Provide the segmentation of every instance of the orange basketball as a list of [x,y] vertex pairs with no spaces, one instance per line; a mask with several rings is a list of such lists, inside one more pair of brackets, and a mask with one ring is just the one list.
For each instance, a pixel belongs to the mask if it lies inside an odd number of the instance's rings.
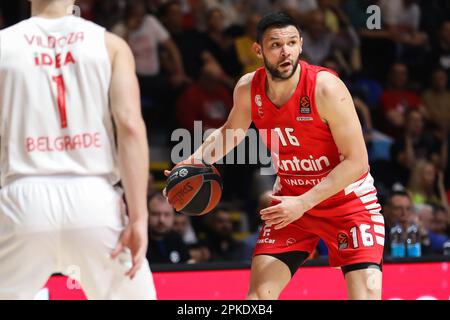
[[206,214],[214,209],[220,201],[222,194],[222,180],[219,172],[214,166],[207,164],[181,164],[174,167],[167,181],[166,193],[168,198],[169,203],[173,206],[176,211],[189,215],[198,216]]

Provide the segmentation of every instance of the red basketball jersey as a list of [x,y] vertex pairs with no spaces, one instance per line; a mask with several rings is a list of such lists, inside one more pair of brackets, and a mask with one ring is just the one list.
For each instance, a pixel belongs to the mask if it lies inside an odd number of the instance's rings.
[[[300,195],[306,192],[322,181],[342,160],[328,125],[322,121],[317,111],[315,99],[315,90],[317,73],[323,71],[334,72],[325,68],[311,65],[303,61],[300,61],[301,72],[299,81],[293,96],[282,106],[278,109],[266,95],[266,85],[267,75],[265,69],[261,68],[257,70],[252,81],[252,119],[258,129],[263,140],[271,152],[274,165],[278,176],[274,189],[275,194],[293,196]],[[327,215],[330,208],[339,208],[339,212],[332,212],[337,215],[350,213],[363,209],[380,211],[379,206],[376,202],[376,190],[373,185],[373,179],[368,172],[354,183],[314,208],[311,213]]]

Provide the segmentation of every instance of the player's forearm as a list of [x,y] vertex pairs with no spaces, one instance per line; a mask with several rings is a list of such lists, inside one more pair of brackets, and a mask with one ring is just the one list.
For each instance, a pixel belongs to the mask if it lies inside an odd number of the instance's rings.
[[118,128],[118,155],[119,167],[127,204],[130,222],[143,221],[147,221],[148,214],[146,200],[149,164],[149,152],[146,135],[146,129],[142,120],[132,129],[122,129]]
[[227,126],[222,126],[209,135],[203,144],[192,154],[190,158],[197,159],[202,159],[206,162],[212,164],[218,161],[228,154],[231,150],[235,148],[245,137],[247,131],[238,129],[236,130],[227,128]]
[[333,169],[326,178],[306,193],[300,196],[307,205],[308,209],[310,209],[336,194],[353,183],[365,173],[368,169],[368,164],[364,161],[346,159]]

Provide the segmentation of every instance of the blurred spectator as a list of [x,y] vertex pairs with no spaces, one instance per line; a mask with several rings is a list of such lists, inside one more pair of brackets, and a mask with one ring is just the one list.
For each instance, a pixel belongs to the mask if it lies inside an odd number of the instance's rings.
[[413,46],[423,46],[427,41],[427,35],[419,30],[421,14],[421,11],[415,0],[380,0],[379,4],[383,13],[382,18],[384,23],[388,28],[397,43]]
[[395,59],[395,45],[393,41],[391,33],[382,25],[377,26],[372,24],[377,21],[373,19],[373,12],[367,12],[368,8],[373,5],[377,5],[378,0],[346,0],[343,5],[343,8],[353,26],[356,30],[361,40],[361,60],[363,73],[366,77],[373,78],[378,81],[384,81],[387,72],[389,67]]
[[171,80],[174,84],[178,84],[186,79],[180,54],[167,31],[155,17],[146,13],[146,8],[145,3],[141,0],[134,0],[127,3],[124,20],[118,24],[113,28],[113,32],[125,39],[129,44],[136,60],[136,70],[144,90],[148,94],[156,92],[161,80],[158,76],[160,73],[160,63],[158,51],[159,44],[168,52],[171,57],[174,68]]
[[430,63],[436,64],[447,72],[447,75],[450,76],[450,20],[446,20],[448,21],[444,21],[440,27],[437,42],[433,46],[430,55],[427,60]]
[[[349,73],[350,73],[358,69],[358,60],[353,57],[359,45],[359,40],[357,35],[353,28],[349,23],[338,33],[334,34],[327,30],[325,22],[325,14],[320,10],[315,10],[308,15],[308,21],[307,26],[302,35],[303,39],[303,54],[306,60],[315,65],[320,65],[331,55],[335,56],[336,59],[342,69]],[[343,16],[342,21],[347,21]]]
[[203,130],[207,130],[213,128],[217,128],[223,125],[232,107],[232,96],[227,87],[220,82],[221,72],[214,64],[206,64],[198,80],[185,90],[183,94],[177,99],[177,121],[180,126],[192,131],[194,130],[194,121],[202,121]]
[[405,116],[408,110],[412,109],[416,109],[424,113],[426,112],[421,99],[416,93],[416,92],[407,88],[408,82],[408,69],[406,65],[398,62],[393,64],[389,73],[388,84],[380,99],[380,103],[385,120],[384,132],[395,138],[397,138],[401,136],[404,130],[405,124]]
[[384,255],[389,256],[391,251],[390,244],[391,240],[390,233],[391,228],[398,224],[402,227],[403,233],[403,238],[406,239],[407,233],[407,229],[413,218],[411,214],[412,204],[411,199],[408,193],[404,191],[393,191],[389,196],[383,208],[383,213],[385,221],[385,236]]
[[246,11],[248,15],[255,14],[262,16],[270,12],[277,10],[278,8],[275,3],[277,1],[269,0],[245,0],[244,3],[246,7]]
[[148,198],[149,218],[149,241],[147,253],[147,257],[151,263],[187,263],[191,258],[187,247],[180,235],[173,230],[174,220],[175,214],[174,210],[167,201],[165,197],[160,193],[156,193]]
[[300,22],[304,22],[309,14],[314,10],[318,10],[318,5],[317,0],[275,0],[275,4],[282,10],[285,11],[295,19]]
[[194,29],[189,29],[187,30],[183,28],[183,15],[182,8],[178,1],[168,1],[160,7],[159,14],[161,21],[167,29],[180,52],[187,75],[193,79],[197,79],[199,76],[204,62],[203,59],[203,54],[207,51],[204,39],[198,31]]
[[405,185],[407,184],[411,171],[419,160],[427,160],[437,164],[441,163],[440,154],[439,141],[432,135],[424,131],[424,122],[423,117],[419,111],[415,110],[410,110],[406,116],[406,126],[404,136],[395,140],[395,141],[391,148],[391,156],[394,167],[394,171],[397,177],[397,181]]
[[448,225],[448,217],[446,208],[441,206],[421,205],[414,205],[415,209],[419,212],[419,221],[420,231],[422,238],[426,238],[429,243],[429,252],[436,254],[443,254],[443,246],[445,242],[449,240]]
[[106,1],[96,1],[93,7],[93,21],[98,24],[104,27],[108,30],[111,30],[120,20],[122,16],[122,8],[120,0],[110,0]]
[[433,223],[431,229],[434,232],[438,234],[442,235],[446,237],[450,237],[450,216],[449,212],[448,207],[442,206],[435,206],[434,211],[434,216]]
[[433,71],[432,76],[431,87],[424,92],[423,96],[423,100],[425,104],[427,111],[431,121],[440,128],[448,128],[450,124],[450,90],[447,89],[448,81],[448,76],[444,69],[438,68]]
[[174,219],[173,230],[179,234],[182,238],[184,242],[188,245],[196,244],[198,240],[197,239],[195,232],[190,222],[190,217],[184,214],[176,214]]
[[245,243],[234,239],[233,236],[233,230],[230,211],[226,208],[219,205],[210,213],[204,217],[205,231],[205,238],[201,240],[201,244],[202,244],[209,248],[211,255],[210,262],[238,261],[243,261],[245,258]]
[[[136,70],[138,77],[141,90],[143,112],[144,120],[160,130],[166,131],[173,122],[173,112],[175,89],[189,82],[189,78],[185,75],[182,60],[179,52],[166,29],[162,25],[153,15],[147,14],[145,2],[142,0],[133,0],[127,3],[123,21],[117,24],[112,31],[126,40],[130,46],[136,61]],[[161,72],[161,60],[172,62],[164,65],[170,69],[165,72]],[[151,121],[156,117],[159,121]],[[163,50],[159,53],[160,45]]]
[[187,246],[189,250],[189,253],[192,258],[193,262],[199,263],[209,261],[210,257],[209,249],[206,247],[198,244],[198,240],[190,221],[190,217],[184,214],[176,214],[174,221],[173,230],[179,234],[182,238],[184,242]]
[[253,45],[256,40],[257,29],[257,25],[262,16],[255,14],[251,14],[248,18],[246,24],[245,34],[235,40],[235,45],[237,52],[238,58],[240,62],[243,67],[243,73],[250,73],[263,66],[262,60],[257,57],[253,49]]
[[319,9],[324,13],[325,17],[325,24],[327,28],[331,33],[335,34],[339,33],[340,25],[338,14],[338,12],[340,9],[339,7],[335,5],[336,1],[330,0],[317,0],[318,6]]
[[[419,232],[420,234],[422,247],[421,250],[422,255],[426,255],[436,253],[441,253],[438,251],[434,251],[433,249],[436,245],[436,238],[435,234],[431,231],[431,227],[434,219],[433,212],[433,206],[426,204],[413,205],[413,211],[415,214],[415,222],[419,228]],[[442,250],[442,243],[441,248]]]
[[205,39],[207,51],[211,53],[214,58],[218,63],[228,77],[232,80],[236,80],[241,75],[242,67],[239,62],[234,44],[234,40],[224,32],[224,17],[222,11],[216,8],[213,8],[208,11],[206,16],[207,28],[205,35]]
[[423,31],[419,30],[421,17],[421,10],[416,0],[380,0],[381,9],[383,13],[382,18],[385,25],[395,43],[395,49],[396,58],[404,61],[409,68],[413,79],[422,80],[423,60],[427,53],[428,47],[428,37]]
[[417,161],[412,171],[408,187],[408,189],[411,193],[411,197],[414,204],[420,204],[429,203],[434,205],[448,207],[447,199],[444,184],[443,172],[438,172],[432,162],[421,160]]
[[245,11],[244,13],[245,5],[245,0],[204,0],[206,10],[216,9],[220,10],[223,14],[223,24],[225,28],[235,25],[243,25],[245,22]]
[[370,150],[373,138],[373,127],[372,120],[369,108],[364,102],[364,101],[357,97],[353,97],[354,105],[360,120],[363,131],[364,140],[365,140],[368,150]]

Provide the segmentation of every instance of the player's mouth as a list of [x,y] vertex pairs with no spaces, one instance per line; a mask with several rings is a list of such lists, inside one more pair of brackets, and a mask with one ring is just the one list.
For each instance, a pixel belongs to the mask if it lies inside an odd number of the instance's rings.
[[292,66],[292,62],[290,61],[286,61],[280,64],[281,69],[282,68],[287,68],[291,66]]

